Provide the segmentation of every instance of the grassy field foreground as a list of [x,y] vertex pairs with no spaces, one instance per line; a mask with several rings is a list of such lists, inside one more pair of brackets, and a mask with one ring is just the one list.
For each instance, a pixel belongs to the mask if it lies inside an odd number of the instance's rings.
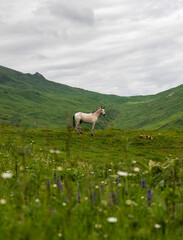
[[[0,239],[40,239],[120,239],[182,239],[183,233],[183,131],[127,131],[112,129],[95,131],[95,137],[91,137],[91,132],[87,128],[83,130],[84,134],[80,136],[70,130],[32,130],[0,125],[0,216]],[[150,135],[154,139],[142,139],[138,137],[142,134]]]

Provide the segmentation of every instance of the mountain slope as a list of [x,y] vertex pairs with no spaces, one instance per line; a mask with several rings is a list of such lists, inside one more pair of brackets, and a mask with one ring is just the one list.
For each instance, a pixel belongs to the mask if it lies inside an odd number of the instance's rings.
[[106,95],[67,86],[67,85],[57,83],[46,80],[40,73],[32,74],[24,74],[20,72],[0,66],[0,122],[8,124],[30,127],[44,128],[46,126],[50,128],[66,128],[68,119],[71,121],[72,114],[79,111],[90,112],[102,105],[106,105],[106,117],[101,117],[99,121],[96,125],[96,128],[107,128],[109,121],[113,121],[116,127],[120,128],[137,129],[135,128],[154,129],[158,129],[160,128],[169,129],[183,128],[183,108],[182,104],[183,96],[183,85],[155,95],[127,97],[123,97],[112,95]]

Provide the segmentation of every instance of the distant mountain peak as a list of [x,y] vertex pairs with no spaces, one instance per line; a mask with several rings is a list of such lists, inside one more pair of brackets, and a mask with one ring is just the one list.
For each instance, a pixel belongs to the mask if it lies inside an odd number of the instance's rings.
[[38,72],[37,72],[33,75],[37,77],[44,78],[45,80],[45,77],[41,74]]

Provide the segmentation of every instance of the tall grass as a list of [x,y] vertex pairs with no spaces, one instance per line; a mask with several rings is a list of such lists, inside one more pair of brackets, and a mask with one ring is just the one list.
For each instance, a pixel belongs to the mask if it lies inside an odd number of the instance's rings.
[[[183,229],[183,189],[182,185],[183,175],[183,131],[124,131],[111,128],[107,130],[96,130],[96,137],[92,138],[88,129],[84,129],[84,133],[81,137],[73,133],[69,128],[65,130],[51,130],[47,129],[35,130],[16,128],[1,125],[0,134],[1,139],[0,146],[0,216],[0,239],[113,239],[182,239]],[[138,135],[146,133],[153,136],[153,140],[139,139]]]

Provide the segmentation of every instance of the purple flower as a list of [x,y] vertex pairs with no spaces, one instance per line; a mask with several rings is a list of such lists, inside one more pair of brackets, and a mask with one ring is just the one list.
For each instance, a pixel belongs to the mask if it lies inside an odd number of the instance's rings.
[[54,176],[56,179],[57,174],[56,176],[56,172],[54,172]]
[[79,193],[77,193],[78,201],[79,204],[80,202],[81,197]]
[[47,186],[49,189],[50,185],[50,180],[47,180]]
[[144,188],[146,187],[146,181],[143,179],[141,182],[141,187]]
[[121,178],[119,178],[116,180],[117,182],[118,185],[121,181]]
[[118,198],[117,200],[117,195],[119,194],[115,193],[111,193],[109,196],[109,203],[118,204],[119,202]]
[[55,185],[56,183],[59,189],[60,187],[60,190],[63,190],[63,185],[58,177],[57,179],[56,177]]
[[146,197],[148,206],[151,206],[152,200],[153,196],[154,197],[151,189],[147,190],[147,192]]
[[94,191],[91,197],[91,200],[94,204],[96,196],[95,192]]

